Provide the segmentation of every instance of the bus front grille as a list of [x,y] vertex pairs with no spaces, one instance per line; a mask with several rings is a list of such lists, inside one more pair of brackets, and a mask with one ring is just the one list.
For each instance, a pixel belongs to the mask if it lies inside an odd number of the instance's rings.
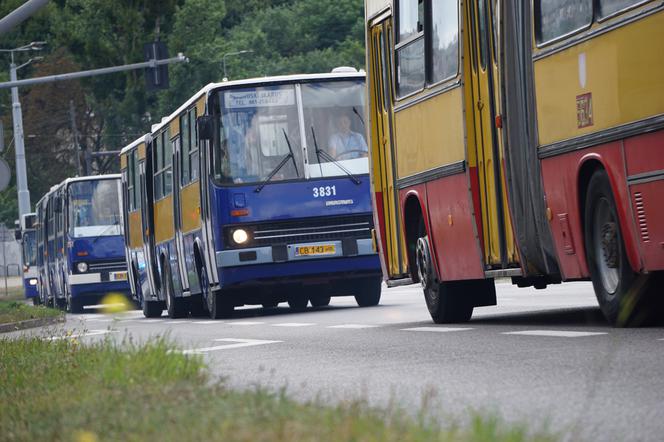
[[226,243],[232,248],[240,248],[235,246],[231,238],[232,231],[240,227],[249,231],[251,239],[249,244],[242,245],[242,248],[249,247],[257,247],[286,244],[313,242],[329,240],[356,239],[371,238],[371,230],[373,226],[373,220],[371,215],[356,215],[352,216],[317,218],[302,220],[273,222],[253,225],[235,226],[226,229]]
[[114,260],[97,261],[88,263],[88,272],[96,272],[121,271],[126,270],[126,261],[123,259],[116,259]]

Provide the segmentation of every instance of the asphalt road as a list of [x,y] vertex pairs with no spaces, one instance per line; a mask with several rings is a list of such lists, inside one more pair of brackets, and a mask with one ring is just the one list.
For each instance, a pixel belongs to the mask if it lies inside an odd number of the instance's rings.
[[419,286],[384,289],[380,307],[358,308],[352,298],[333,298],[330,307],[292,314],[285,303],[275,309],[244,308],[237,310],[234,319],[217,321],[202,319],[145,319],[137,310],[115,318],[96,313],[69,316],[65,326],[89,341],[109,335],[119,338],[128,334],[140,340],[167,333],[188,351],[204,354],[215,373],[226,378],[229,385],[238,388],[266,387],[277,390],[285,387],[290,395],[301,400],[318,399],[334,402],[361,398],[378,407],[397,404],[415,413],[424,406],[428,412],[464,424],[469,410],[492,414],[514,423],[523,423],[533,430],[542,429],[560,434],[568,440],[663,440],[664,426],[664,328],[615,329],[608,326],[601,315],[589,283],[568,283],[543,290],[519,289],[506,283],[497,283],[498,306],[478,308],[468,324],[440,326],[431,323]]

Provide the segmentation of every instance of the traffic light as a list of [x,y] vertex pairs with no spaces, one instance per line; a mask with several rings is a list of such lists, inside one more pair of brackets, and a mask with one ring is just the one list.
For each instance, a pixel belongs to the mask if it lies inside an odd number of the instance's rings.
[[[168,65],[164,64],[153,68],[146,68],[145,73],[146,87],[147,91],[152,91],[169,88],[168,71]],[[165,43],[160,41],[144,44],[144,53],[145,61],[149,61],[155,59],[157,60],[168,59],[168,51]]]

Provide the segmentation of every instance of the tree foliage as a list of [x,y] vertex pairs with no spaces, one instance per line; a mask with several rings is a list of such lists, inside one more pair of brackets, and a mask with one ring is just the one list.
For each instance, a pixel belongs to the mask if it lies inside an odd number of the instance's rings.
[[[23,78],[139,62],[143,60],[143,45],[159,39],[167,43],[170,55],[182,52],[190,59],[189,63],[170,66],[170,89],[154,93],[146,92],[143,72],[135,71],[22,89],[25,135],[35,135],[25,140],[29,184],[32,202],[36,202],[49,187],[76,172],[75,143],[69,111],[69,101],[74,102],[79,142],[83,148],[93,151],[116,150],[149,130],[150,126],[169,114],[205,84],[222,80],[224,54],[247,49],[252,53],[226,57],[227,74],[232,79],[281,74],[325,72],[343,64],[362,68],[364,60],[363,0],[54,0],[11,33],[0,36],[0,48],[12,48],[41,40],[48,41],[43,60],[19,71]],[[11,223],[16,217],[16,191],[13,187],[0,193],[0,221]],[[8,94],[0,90],[0,118],[4,123],[7,145],[11,139],[11,102]],[[96,173],[118,171],[117,157],[95,160],[93,168]],[[23,0],[3,0],[0,4],[0,18],[23,4]],[[9,58],[0,55],[0,81],[8,81]],[[24,63],[32,54],[17,54],[17,63]],[[6,151],[2,156],[13,161]]]

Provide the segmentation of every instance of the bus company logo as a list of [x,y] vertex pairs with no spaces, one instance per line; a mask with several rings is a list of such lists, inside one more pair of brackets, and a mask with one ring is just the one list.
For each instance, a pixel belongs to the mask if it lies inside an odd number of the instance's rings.
[[577,120],[577,125],[579,129],[591,126],[593,125],[593,119],[592,96],[591,92],[586,94],[578,95],[576,98]]
[[326,207],[327,206],[334,206],[347,205],[351,205],[355,204],[353,199],[346,199],[344,200],[330,200],[325,202]]

